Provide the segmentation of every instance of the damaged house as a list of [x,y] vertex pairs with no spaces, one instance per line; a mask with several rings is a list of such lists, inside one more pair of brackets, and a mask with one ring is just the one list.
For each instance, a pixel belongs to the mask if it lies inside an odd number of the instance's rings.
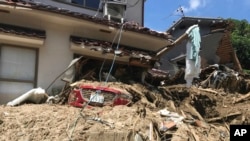
[[166,32],[171,34],[175,38],[175,42],[179,42],[171,48],[167,47],[157,54],[161,57],[161,61],[162,65],[160,68],[164,70],[168,70],[171,74],[175,74],[178,69],[175,68],[185,66],[186,44],[186,40],[179,41],[187,29],[194,24],[198,24],[200,28],[201,40],[201,49],[200,53],[201,59],[201,68],[204,68],[214,64],[222,64],[227,66],[238,71],[242,69],[231,43],[230,31],[232,27],[231,23],[226,20],[219,18],[214,18],[192,17],[183,17],[173,24]]
[[[172,46],[167,46],[157,53],[157,57],[159,57],[161,64],[160,69],[166,71],[170,74],[168,79],[163,80],[161,84],[166,85],[185,83],[187,82],[183,79],[185,74],[184,71],[186,67],[186,54],[187,36],[186,31],[193,25],[198,25],[200,33],[201,38],[200,49],[199,48],[200,64],[201,73],[198,77],[198,81],[196,78],[193,82],[206,88],[209,87],[217,88],[221,88],[221,85],[225,85],[224,88],[232,87],[233,91],[237,89],[246,89],[244,88],[237,88],[239,84],[232,83],[237,81],[228,82],[231,80],[239,80],[239,75],[242,71],[241,65],[234,50],[232,46],[230,32],[233,25],[232,23],[226,20],[219,18],[188,17],[183,17],[170,27],[166,32],[171,34],[175,39],[175,41]],[[207,80],[205,81],[201,83],[202,80]]]
[[[113,61],[115,61],[114,70],[124,69],[128,66],[138,67],[140,74],[144,68],[152,68],[158,59],[156,55],[163,47],[171,45],[171,36],[166,33],[159,33],[143,26],[144,1],[130,0],[114,1],[116,0],[107,0],[103,1],[97,0],[86,0],[82,1],[76,0],[50,0],[46,1],[40,0],[1,0],[0,3],[0,103],[3,104],[11,100],[33,88],[40,87],[45,89],[49,87],[49,93],[55,93],[66,84],[62,81],[56,81],[50,88],[50,85],[68,66],[71,60],[82,55],[81,64],[84,64],[84,68],[80,70],[85,72],[77,79],[88,78],[92,80],[100,79],[99,74],[101,67],[104,74],[109,72],[106,66],[110,67]],[[111,75],[119,75],[112,71]],[[103,61],[105,65],[102,66]]]
[[[132,0],[45,0],[0,0],[0,130],[1,134],[0,140],[44,140],[125,141],[168,141],[201,141],[230,140],[230,125],[237,124],[250,124],[249,104],[250,94],[250,81],[242,75],[237,74],[241,69],[230,42],[230,23],[222,19],[183,17],[177,22],[165,33],[157,32],[143,26],[143,9],[144,1]],[[194,85],[190,88],[184,85],[183,68],[189,65],[185,62],[186,42],[185,35],[191,26],[198,34],[201,60],[200,85]],[[245,91],[238,92],[244,84]],[[40,102],[40,98],[47,101]],[[30,101],[36,104],[29,104]]]

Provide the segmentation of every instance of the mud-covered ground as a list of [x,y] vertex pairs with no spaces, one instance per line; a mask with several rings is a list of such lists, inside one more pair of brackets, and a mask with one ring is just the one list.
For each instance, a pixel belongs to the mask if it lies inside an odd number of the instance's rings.
[[[87,107],[83,109],[70,106],[66,104],[62,105],[58,104],[25,104],[13,107],[2,105],[0,107],[0,141],[67,141],[71,140],[78,141],[120,141],[128,141],[132,140],[141,141],[152,140],[165,141],[169,140],[176,141],[229,141],[229,128],[230,124],[249,124],[248,120],[250,117],[249,106],[250,108],[250,100],[247,98],[237,101],[248,94],[227,93],[222,90],[204,89],[195,87],[187,88],[183,85],[162,86],[157,89],[148,89],[140,84],[129,85],[120,83],[112,83],[109,85],[125,89],[138,99],[129,106],[121,106]],[[162,121],[168,121],[168,117],[162,117],[158,112],[164,108],[185,118],[174,127],[164,131],[160,131]],[[138,114],[138,110],[146,104],[146,116],[141,118]]]

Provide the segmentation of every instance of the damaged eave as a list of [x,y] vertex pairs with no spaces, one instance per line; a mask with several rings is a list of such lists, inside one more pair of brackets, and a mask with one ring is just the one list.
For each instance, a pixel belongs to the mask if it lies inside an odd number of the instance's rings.
[[99,60],[103,60],[103,59],[111,61],[115,59],[116,63],[123,64],[131,65],[133,66],[137,66],[149,68],[153,66],[154,62],[158,60],[155,58],[155,54],[152,53],[144,50],[140,50],[127,46],[120,44],[113,44],[115,43],[99,40],[97,40],[80,37],[75,36],[71,36],[70,39],[71,39],[71,43],[70,48],[74,53],[83,55],[86,57]]
[[153,36],[145,35],[137,33],[136,33],[129,31],[125,31],[122,33],[123,37],[120,43],[128,46],[132,46],[136,48],[150,51],[155,52],[159,51],[161,49],[165,46],[167,46],[171,45],[171,41],[167,40],[168,39],[158,38]]
[[[87,47],[82,45],[76,44],[72,42],[71,43],[70,48],[75,52],[79,54],[81,54],[91,58],[91,57],[97,59],[104,59],[104,58],[108,60],[112,60],[114,58],[114,54],[109,53],[105,53],[105,55],[102,51],[98,51],[98,49],[94,50],[93,49],[89,49],[87,48],[91,48],[91,47]],[[129,62],[129,58],[131,57],[127,56],[121,56],[123,57],[118,56],[116,59],[116,61],[121,62],[127,63]],[[97,47],[92,47],[93,48],[102,48],[99,46]]]

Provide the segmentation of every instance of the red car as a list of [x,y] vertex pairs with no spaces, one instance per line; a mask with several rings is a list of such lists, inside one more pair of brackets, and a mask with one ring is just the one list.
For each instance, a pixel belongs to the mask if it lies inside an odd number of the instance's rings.
[[88,105],[95,106],[104,106],[108,105],[112,106],[121,105],[126,105],[130,104],[132,100],[132,96],[128,93],[122,92],[121,90],[113,88],[102,86],[84,85],[82,85],[77,89],[72,90],[69,96],[68,100],[68,104],[77,107],[83,107],[83,106],[87,101]]

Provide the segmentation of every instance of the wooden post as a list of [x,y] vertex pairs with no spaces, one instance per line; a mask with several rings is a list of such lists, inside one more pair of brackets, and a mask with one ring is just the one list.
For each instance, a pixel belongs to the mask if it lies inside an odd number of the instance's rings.
[[188,37],[188,34],[184,33],[184,34],[179,37],[179,38],[174,41],[175,42],[171,44],[171,45],[164,48],[158,52],[157,51],[156,57],[158,57],[167,52],[174,47],[179,44]]
[[235,51],[234,49],[232,53],[234,64],[234,66],[237,71],[242,72],[242,68],[237,56]]

